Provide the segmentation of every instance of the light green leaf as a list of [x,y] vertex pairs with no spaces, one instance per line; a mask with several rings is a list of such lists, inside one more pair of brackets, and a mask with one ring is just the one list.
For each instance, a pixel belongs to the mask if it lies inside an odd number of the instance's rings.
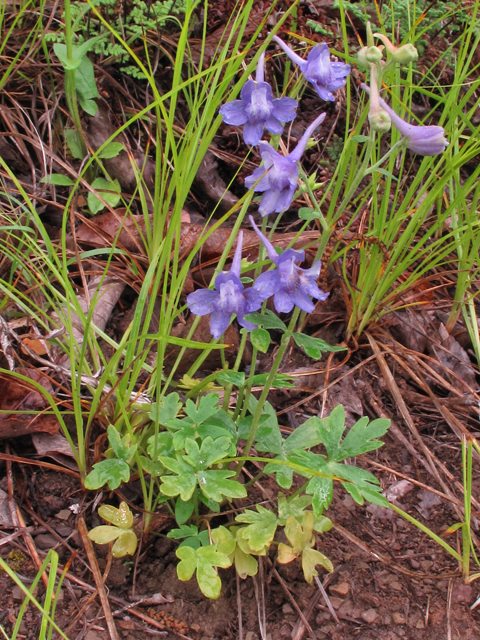
[[251,331],[250,335],[250,339],[252,344],[256,349],[262,353],[267,353],[271,340],[270,335],[267,330],[262,328],[258,328]]
[[245,383],[245,372],[235,372],[226,370],[228,371],[221,371],[217,373],[216,378],[217,382],[224,387],[231,384],[232,385],[239,387],[243,386]]
[[193,401],[189,399],[186,401],[185,410],[186,415],[191,419],[194,424],[199,425],[215,414],[219,409],[219,398],[218,394],[207,394],[209,395],[200,397],[198,409]]
[[255,312],[247,315],[245,317],[246,320],[266,329],[274,329],[281,330],[285,331],[287,328],[285,324],[271,311],[266,308],[264,313]]
[[117,527],[108,525],[100,525],[89,531],[88,536],[91,540],[97,544],[107,544],[117,539],[121,534],[122,530]]
[[299,347],[303,348],[306,354],[313,359],[320,359],[325,352],[338,352],[346,350],[346,347],[337,346],[333,346],[320,339],[309,336],[302,333],[293,333],[292,335],[295,342]]
[[98,513],[100,517],[113,525],[122,529],[131,529],[133,526],[133,515],[127,503],[123,501],[119,504],[119,508],[116,508],[110,505],[101,505],[98,510]]
[[71,154],[73,158],[78,159],[83,159],[83,155],[82,148],[77,132],[73,129],[65,129],[64,132],[66,142]]
[[172,434],[168,432],[162,432],[156,435],[151,436],[148,440],[147,451],[152,460],[156,452],[156,459],[159,460],[160,456],[172,456],[175,450],[174,450]]
[[382,447],[384,443],[375,439],[385,435],[390,425],[390,420],[386,419],[378,419],[369,423],[368,417],[364,417],[357,421],[344,438],[336,459],[338,461],[357,456],[369,451]]
[[345,412],[342,405],[339,405],[333,409],[329,417],[320,420],[319,433],[321,440],[327,451],[329,460],[334,461],[338,460],[341,438],[346,428],[345,421]]
[[307,583],[312,584],[314,576],[318,576],[318,571],[314,568],[318,565],[322,566],[330,573],[332,573],[334,569],[332,562],[322,553],[314,549],[305,549],[302,554],[302,567],[305,579]]
[[[117,179],[111,182],[110,182],[103,178],[97,178],[91,185],[109,206],[113,207],[117,206],[121,198],[121,190],[120,185]],[[96,196],[91,192],[89,192],[87,200],[90,211],[94,215],[105,208],[105,204]]]
[[278,499],[278,525],[285,526],[288,517],[293,517],[300,521],[303,517],[306,509],[312,504],[312,498],[308,495],[298,495],[292,499],[288,500],[284,495],[280,495]]
[[182,407],[182,403],[180,402],[178,393],[174,392],[163,398],[161,402],[157,406],[157,404],[152,405],[152,410],[149,416],[154,423],[157,418],[157,412],[158,414],[158,420],[159,424],[166,426],[169,421],[174,419]]
[[235,568],[238,574],[241,579],[246,579],[247,576],[253,576],[257,574],[258,570],[258,563],[256,559],[250,554],[245,553],[237,544],[235,551],[234,558]]
[[310,220],[320,219],[321,215],[320,213],[313,209],[307,207],[303,207],[299,209],[298,214],[299,218],[306,221],[312,221]]
[[194,510],[195,502],[194,495],[189,501],[184,501],[180,498],[177,498],[175,505],[175,519],[178,525],[181,525],[188,521],[192,515]]
[[[179,495],[184,502],[189,501],[193,494],[197,483],[193,472],[190,473],[176,476],[161,476],[162,484],[160,488],[161,492],[165,495],[172,497]],[[162,464],[164,459],[162,458]]]
[[242,523],[246,523],[250,525],[242,529],[242,537],[247,541],[250,548],[253,552],[262,552],[265,548],[270,546],[276,532],[278,521],[276,516],[273,511],[266,509],[260,505],[256,505],[257,512],[250,510],[245,510],[245,512],[236,516],[236,521]]
[[312,503],[313,511],[316,516],[321,516],[324,509],[328,509],[333,499],[333,480],[323,477],[316,476],[311,479],[306,489],[306,493],[313,496]]
[[203,494],[208,498],[220,503],[225,497],[229,499],[239,499],[247,496],[247,492],[244,486],[236,480],[232,480],[226,479],[235,475],[235,471],[231,470],[208,470],[197,473],[198,483]]
[[130,460],[137,450],[137,444],[131,444],[130,439],[130,435],[126,434],[123,438],[114,425],[109,425],[107,429],[108,439],[111,446],[117,458],[126,462]]
[[132,530],[122,530],[120,535],[117,540],[113,546],[112,551],[112,555],[116,558],[120,558],[126,555],[134,556],[137,546],[137,538],[135,534]]
[[59,186],[71,186],[76,183],[69,177],[62,174],[51,174],[48,176],[44,176],[40,182],[52,185]]
[[214,440],[211,436],[207,436],[199,447],[196,441],[188,438],[185,442],[185,450],[187,455],[182,458],[197,471],[203,470],[207,469],[215,463],[226,457],[230,448],[231,441],[229,437],[221,437]]
[[195,550],[189,547],[179,547],[176,552],[177,556],[181,561],[177,567],[177,574],[179,579],[183,581],[187,581],[191,579],[195,571],[199,588],[206,597],[214,599],[219,597],[221,590],[221,581],[217,574],[216,567],[225,568],[231,566],[232,562],[226,555],[217,551],[215,545],[205,546]]
[[85,480],[85,489],[95,490],[100,488],[108,482],[109,490],[114,490],[118,488],[122,482],[128,482],[130,478],[130,467],[125,461],[117,459],[110,459],[99,462],[93,465],[93,469],[87,476]]
[[98,154],[100,158],[105,159],[110,159],[116,157],[121,151],[125,150],[124,144],[119,142],[111,142]]

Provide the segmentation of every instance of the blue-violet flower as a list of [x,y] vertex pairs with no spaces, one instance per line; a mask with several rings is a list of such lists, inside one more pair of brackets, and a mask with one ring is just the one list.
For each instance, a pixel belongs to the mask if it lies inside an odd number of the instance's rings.
[[285,97],[273,100],[271,86],[264,79],[264,62],[265,54],[261,54],[256,71],[256,81],[248,80],[243,87],[240,95],[241,99],[232,101],[225,104],[220,109],[224,122],[230,125],[240,126],[244,124],[243,135],[245,143],[254,146],[258,145],[263,135],[264,128],[274,134],[281,134],[284,128],[282,123],[291,122],[296,116],[297,102],[291,98]]
[[[393,124],[407,140],[406,147],[416,154],[427,156],[434,156],[442,153],[449,144],[444,135],[445,131],[441,126],[433,125],[413,125],[408,123],[398,116],[392,108],[381,98],[379,98],[379,105],[388,113]],[[361,86],[366,92],[370,94],[370,88],[362,82]]]
[[264,192],[259,209],[263,217],[273,212],[281,213],[287,210],[292,202],[298,181],[298,163],[305,150],[307,143],[315,128],[321,124],[327,115],[321,113],[318,118],[308,127],[294,150],[287,156],[280,155],[272,146],[265,142],[260,142],[259,149],[263,162],[262,166],[254,170],[253,174],[245,179],[245,186],[259,192]]
[[187,305],[191,312],[200,316],[211,314],[210,329],[212,336],[217,340],[228,327],[234,313],[237,317],[239,324],[249,330],[255,329],[257,326],[245,320],[244,316],[257,310],[261,307],[261,299],[257,291],[252,288],[245,290],[240,279],[243,233],[241,230],[238,237],[237,246],[229,273],[220,272],[215,281],[215,290],[207,289],[199,290],[187,296]]
[[290,59],[298,66],[305,77],[314,87],[320,97],[326,101],[336,101],[332,92],[338,90],[346,84],[346,80],[351,71],[350,65],[340,62],[332,62],[330,58],[330,53],[328,47],[325,43],[316,46],[312,48],[306,60],[297,55],[289,46],[278,37],[274,35],[273,39],[285,52]]
[[271,243],[256,226],[252,217],[250,215],[250,221],[255,231],[261,240],[271,261],[276,265],[276,269],[262,273],[256,280],[253,286],[262,301],[274,295],[274,305],[277,312],[289,313],[295,305],[307,313],[311,313],[315,307],[309,296],[324,302],[329,294],[319,289],[316,283],[320,273],[321,261],[316,261],[310,269],[302,269],[294,263],[303,262],[305,258],[305,252],[288,249],[279,256]]

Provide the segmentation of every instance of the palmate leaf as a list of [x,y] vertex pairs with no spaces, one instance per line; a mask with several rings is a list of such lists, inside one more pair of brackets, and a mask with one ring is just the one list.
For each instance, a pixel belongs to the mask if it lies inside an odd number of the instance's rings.
[[189,581],[196,570],[196,576],[199,587],[203,594],[208,598],[215,599],[219,597],[221,590],[221,581],[216,570],[217,567],[224,568],[231,567],[232,561],[225,553],[218,552],[215,544],[194,549],[190,547],[179,547],[176,552],[177,557],[182,561],[177,566],[177,575],[180,581]]
[[209,394],[209,395],[200,397],[198,409],[192,400],[188,399],[185,405],[185,414],[191,419],[194,424],[198,425],[203,423],[211,416],[218,412],[219,408],[219,398],[218,394]]
[[118,488],[122,482],[128,482],[130,478],[130,466],[123,460],[114,458],[112,459],[102,460],[101,462],[94,464],[92,470],[85,479],[85,488],[92,490],[96,490],[108,483],[109,489],[114,490]]
[[342,441],[338,455],[337,462],[348,458],[357,456],[369,451],[382,447],[384,443],[375,439],[385,435],[390,425],[390,420],[386,419],[379,419],[369,422],[368,417],[363,417],[355,423]]
[[262,554],[270,545],[274,537],[278,523],[277,517],[274,512],[265,508],[260,505],[256,505],[257,512],[251,510],[247,510],[242,514],[236,516],[236,522],[245,523],[249,525],[242,529],[242,538],[247,541],[251,551],[257,554]]

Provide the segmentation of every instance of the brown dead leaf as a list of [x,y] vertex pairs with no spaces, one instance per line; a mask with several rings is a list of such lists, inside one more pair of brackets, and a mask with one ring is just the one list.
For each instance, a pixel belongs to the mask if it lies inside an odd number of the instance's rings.
[[[17,414],[10,414],[6,413],[0,414],[0,439],[10,438],[40,432],[53,434],[58,431],[59,425],[56,417],[41,412],[49,406],[44,397],[33,387],[22,381],[10,376],[2,375],[2,394],[0,400],[0,410],[5,411],[34,411],[39,413]],[[52,394],[54,389],[47,377],[37,370],[20,368],[16,371],[41,384],[45,390]]]

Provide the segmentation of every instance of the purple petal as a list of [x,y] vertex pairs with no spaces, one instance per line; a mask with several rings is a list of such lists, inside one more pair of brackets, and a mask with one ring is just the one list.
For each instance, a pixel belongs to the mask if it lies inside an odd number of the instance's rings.
[[270,133],[280,135],[283,131],[284,127],[282,123],[275,116],[271,115],[265,123],[265,127]]
[[213,290],[203,289],[192,293],[187,296],[187,305],[190,311],[196,315],[202,316],[211,313],[214,309],[214,303],[218,297],[218,292]]
[[315,306],[307,295],[302,291],[302,290],[298,289],[292,293],[291,296],[293,303],[303,311],[307,313],[311,313],[315,308]]
[[301,67],[305,65],[305,61],[299,56],[284,42],[277,36],[273,36],[273,40],[280,46],[291,60],[297,65]]
[[232,314],[222,311],[217,311],[212,313],[210,323],[210,331],[212,335],[215,339],[219,338],[226,330],[230,323]]
[[272,112],[274,107],[273,103],[271,86],[267,83],[264,82],[260,83],[256,83],[251,93],[250,103],[245,106],[249,121],[252,123],[256,123],[265,122]]
[[296,116],[296,110],[298,103],[294,99],[287,97],[282,98],[273,100],[273,110],[272,115],[280,121],[286,123],[292,121]]
[[278,203],[281,198],[282,192],[276,189],[270,188],[264,192],[259,209],[259,211],[263,217],[278,210]]
[[242,251],[243,237],[243,231],[240,231],[238,236],[236,249],[232,263],[230,273],[234,274],[238,278],[240,278],[241,272]]
[[317,260],[310,268],[306,269],[301,269],[305,277],[309,278],[318,279],[321,269],[321,260]]
[[[278,263],[280,265],[285,262],[303,262],[305,259],[305,254],[304,250],[287,249],[279,256]],[[298,269],[298,267],[295,268]]]
[[302,291],[312,297],[321,301],[324,301],[328,298],[329,294],[324,292],[320,290],[315,282],[310,280],[311,281],[302,282]]
[[272,270],[263,273],[257,278],[253,286],[253,288],[257,293],[259,297],[262,301],[267,299],[274,295],[279,288],[280,284],[279,275],[277,270]]
[[307,65],[304,73],[306,77],[310,82],[319,83],[325,85],[331,81],[331,68],[330,53],[327,45],[323,43],[324,44],[315,46],[310,52],[308,56]]
[[277,213],[283,213],[285,210],[286,212],[292,203],[296,188],[296,184],[292,189],[292,187],[282,190],[278,199],[277,200],[277,205],[275,211]]
[[263,244],[267,252],[267,254],[271,261],[277,264],[278,259],[279,257],[273,246],[269,240],[265,236],[256,225],[252,216],[249,217],[250,222]]
[[263,52],[260,56],[257,64],[256,73],[256,83],[260,83],[264,81],[264,72],[265,56],[265,52]]
[[294,160],[299,161],[305,150],[307,143],[313,132],[324,120],[327,114],[322,113],[310,124],[299,141],[295,149],[289,154],[289,158]]
[[244,126],[243,133],[243,137],[245,144],[253,146],[257,146],[260,142],[263,136],[264,125],[263,122],[257,123],[253,123],[247,122]]
[[280,290],[275,293],[274,298],[274,304],[276,311],[282,313],[289,313],[292,309],[295,303],[292,296],[284,291]]
[[[247,189],[253,188],[257,192],[261,192],[265,191],[270,188],[269,176],[267,172],[267,168],[264,166],[262,166],[256,169],[255,169],[252,175],[247,177],[244,182]],[[255,188],[254,186],[257,181],[259,181]]]
[[248,120],[248,116],[243,103],[241,100],[236,100],[229,102],[222,106],[219,111],[223,117],[223,121],[227,124],[236,126],[240,126],[245,124]]
[[255,81],[249,79],[242,88],[240,95],[241,99],[245,107],[249,105],[251,101],[253,91],[256,85]]
[[325,87],[318,83],[313,83],[315,89],[320,98],[325,101],[335,101],[335,98],[333,94],[329,91]]
[[259,151],[263,162],[266,168],[270,168],[279,159],[285,158],[279,154],[269,143],[265,142],[261,142],[259,146]]
[[331,68],[333,76],[337,79],[342,78],[346,78],[351,72],[351,66],[345,63],[341,62],[331,62]]
[[262,303],[265,298],[262,298],[260,294],[254,286],[253,286],[245,291],[245,300],[246,298],[245,312],[246,314],[251,313],[259,309],[260,309]]

